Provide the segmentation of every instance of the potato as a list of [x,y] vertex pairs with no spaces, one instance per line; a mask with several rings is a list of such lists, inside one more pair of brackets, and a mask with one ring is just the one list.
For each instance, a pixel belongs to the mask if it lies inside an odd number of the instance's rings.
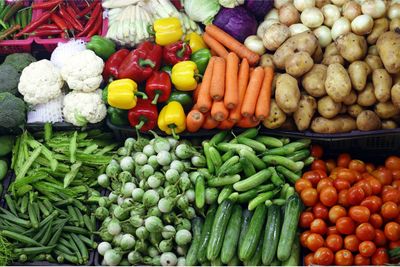
[[350,62],[353,62],[364,58],[367,52],[367,43],[364,37],[362,36],[357,35],[351,32],[348,33],[335,40],[337,48],[341,56],[345,59]]
[[395,121],[391,120],[383,120],[382,123],[382,129],[393,129],[398,128],[398,124]]
[[274,51],[280,47],[290,36],[290,32],[289,28],[285,25],[281,23],[278,23],[271,25],[265,32],[262,39],[265,47],[266,48],[271,51]]
[[299,77],[308,72],[312,67],[314,63],[313,60],[309,54],[301,51],[301,52],[294,53],[292,56],[287,59],[285,63],[285,67],[286,73],[287,73],[295,77]]
[[327,76],[325,82],[325,88],[328,95],[336,102],[340,103],[350,94],[351,90],[351,81],[349,76],[346,70],[342,65],[336,63],[328,66],[327,71]]
[[295,35],[291,37],[287,40],[275,51],[273,59],[276,67],[280,69],[284,69],[286,60],[296,52],[303,51],[308,53],[311,55],[314,53],[318,45],[318,40],[312,32],[304,32]]
[[297,81],[295,78],[290,75],[285,73],[279,76],[277,80],[276,86],[275,97],[277,104],[286,114],[291,113],[297,110],[298,106],[298,103],[300,99],[300,92]]
[[374,88],[374,92],[376,97],[378,101],[383,102],[387,102],[390,98],[390,93],[392,85],[392,79],[389,73],[384,69],[375,69],[372,74],[372,80]]
[[272,67],[274,70],[275,68],[273,61],[273,55],[271,54],[265,54],[261,56],[260,62],[260,66],[265,67]]
[[346,114],[347,112],[347,106],[346,105],[342,105],[341,110],[340,108],[339,114]]
[[369,46],[368,49],[368,55],[372,55],[379,56],[376,45],[371,45],[373,46]]
[[368,64],[363,61],[355,61],[349,65],[348,71],[351,81],[353,88],[357,90],[358,91],[360,91],[364,89],[366,85],[368,76],[369,68]]
[[393,74],[392,75],[393,84],[400,83],[400,71],[399,73]]
[[337,103],[329,96],[324,96],[324,97],[318,100],[318,110],[319,114],[326,118],[330,119],[336,116],[341,111],[342,105],[341,103]]
[[326,77],[327,71],[327,66],[320,64],[315,64],[310,71],[303,76],[302,81],[302,86],[308,94],[314,97],[321,97],[325,95],[326,95],[325,84]]
[[368,44],[376,44],[377,41],[380,35],[381,35],[389,29],[389,23],[388,19],[384,18],[382,18],[374,20],[374,25],[372,30],[370,34],[368,35],[367,40]]
[[340,133],[349,132],[356,129],[356,123],[354,119],[349,116],[344,115],[340,115],[332,119],[327,119],[323,117],[318,117],[313,120],[311,126],[311,128],[314,132],[319,133],[329,134]]
[[398,81],[391,89],[391,97],[393,104],[399,108],[400,108],[400,84]]
[[364,110],[361,106],[357,104],[354,104],[347,107],[347,112],[351,117],[356,118],[357,118],[358,115]]
[[271,100],[270,108],[270,112],[268,117],[263,121],[263,125],[267,128],[270,129],[274,129],[278,128],[284,123],[286,119],[286,115],[279,107],[274,99]]
[[314,64],[318,64],[322,62],[323,58],[323,53],[322,49],[320,45],[318,45],[313,55],[312,54],[312,58],[314,62]]
[[329,65],[337,63],[341,65],[344,65],[344,58],[340,55],[331,55],[333,56],[324,57],[323,62],[322,60],[322,64],[327,65],[325,66],[329,66]]
[[292,3],[286,3],[280,8],[279,9],[279,20],[281,23],[286,25],[289,26],[296,23],[300,22],[300,15],[298,11]]
[[273,78],[272,85],[272,91],[271,95],[274,96],[275,94],[276,88],[276,84],[278,79],[280,75],[283,75],[280,73],[275,73]]
[[390,31],[399,32],[400,28],[400,18],[394,18],[396,19],[392,19],[390,22],[390,26],[389,27]]
[[377,115],[382,119],[388,119],[400,114],[400,109],[396,106],[390,101],[388,101],[388,102],[376,104],[374,110]]
[[358,116],[356,120],[356,124],[358,129],[362,131],[369,131],[376,130],[380,129],[382,125],[381,122],[380,118],[378,117],[376,113],[370,110],[363,110]]
[[377,41],[377,47],[379,55],[387,71],[392,74],[400,72],[400,34],[395,32],[386,32],[379,37]]
[[344,105],[351,105],[356,103],[357,101],[357,95],[353,89],[350,94],[347,96],[343,102]]
[[363,91],[358,94],[357,102],[360,106],[367,107],[374,105],[377,101],[376,97],[374,93],[374,88],[372,84],[373,83],[368,83]]
[[367,55],[365,59],[364,60],[368,65],[371,71],[376,70],[374,69],[379,69],[383,68],[383,64],[379,56],[375,55]]
[[294,112],[293,117],[298,130],[303,131],[309,128],[311,121],[311,120],[315,113],[317,107],[317,103],[315,99],[312,96],[302,95],[298,105],[298,109]]
[[325,48],[324,57],[326,57],[334,55],[339,55],[339,52],[337,48],[335,43],[332,43]]

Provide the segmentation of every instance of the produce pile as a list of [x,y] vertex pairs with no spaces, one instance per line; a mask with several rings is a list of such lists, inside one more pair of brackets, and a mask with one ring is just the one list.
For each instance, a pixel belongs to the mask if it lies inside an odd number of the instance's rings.
[[0,1],[0,40],[13,39],[22,39],[28,36],[23,34],[25,30],[30,23],[32,19],[32,6],[25,6],[26,2],[30,3],[32,1],[11,1],[13,2],[2,0],[4,1]]

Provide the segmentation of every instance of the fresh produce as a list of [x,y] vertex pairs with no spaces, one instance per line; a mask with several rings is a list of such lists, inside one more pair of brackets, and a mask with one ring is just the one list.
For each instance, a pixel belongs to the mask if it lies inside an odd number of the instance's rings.
[[7,92],[3,92],[5,93],[0,93],[0,128],[9,129],[13,129],[20,128],[24,126],[26,122],[25,114],[26,108],[24,101]]
[[184,0],[183,3],[183,7],[184,5],[185,12],[189,17],[192,20],[197,22],[201,22],[206,25],[212,22],[215,16],[218,12],[220,10],[220,6],[218,2],[218,0],[207,0],[201,3],[197,1],[193,0]]
[[1,72],[0,79],[1,84],[0,87],[0,92],[2,93],[7,92],[16,95],[18,91],[18,84],[20,77],[20,75],[16,69],[16,68],[11,65],[4,63],[0,66],[0,74]]
[[106,38],[96,35],[91,37],[90,41],[86,44],[86,48],[91,50],[95,52],[96,55],[100,57],[104,60],[107,60],[112,54],[116,52],[115,46],[116,46],[114,42]]
[[0,142],[1,146],[0,151],[0,157],[4,156],[10,153],[11,152],[14,145],[15,139],[15,137],[10,135],[3,135],[5,136],[0,136]]
[[0,40],[25,37],[17,34],[21,31],[28,25],[32,18],[32,8],[29,6],[25,7],[25,1],[15,1],[11,2],[3,1],[0,7],[0,17],[1,21],[0,25],[1,27],[0,36]]
[[31,54],[27,53],[12,53],[14,54],[7,55],[3,63],[9,65],[13,66],[20,74],[23,70],[25,68],[29,65],[34,62],[36,62],[36,60]]
[[142,99],[138,99],[137,103],[135,107],[129,110],[128,115],[129,124],[142,132],[146,132],[155,128],[157,124],[158,114],[157,107],[149,100]]

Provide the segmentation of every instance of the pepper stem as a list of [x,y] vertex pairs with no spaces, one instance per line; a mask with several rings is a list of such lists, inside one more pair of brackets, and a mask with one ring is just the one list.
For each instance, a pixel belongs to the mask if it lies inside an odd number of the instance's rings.
[[195,80],[196,79],[202,79],[203,77],[203,75],[196,73],[194,75]]
[[139,130],[144,126],[146,122],[143,120],[141,120],[140,123],[135,126],[136,129]]
[[142,67],[149,67],[153,68],[155,67],[155,63],[151,60],[149,59],[143,60],[145,59],[139,59],[139,65]]
[[151,35],[155,35],[156,32],[155,31],[152,25],[150,23],[148,26],[147,24],[146,30],[147,28],[147,32]]
[[160,96],[160,92],[157,92],[152,102],[151,103],[151,104],[156,105]]
[[149,98],[148,97],[145,93],[141,92],[137,92],[136,91],[135,96],[139,96],[143,99],[145,100]]
[[177,135],[175,130],[176,126],[177,125],[171,124],[167,126],[170,128],[174,139],[179,140],[179,136]]
[[185,41],[182,45],[182,48],[176,52],[176,54],[178,58],[182,58],[185,52],[186,48],[186,44]]

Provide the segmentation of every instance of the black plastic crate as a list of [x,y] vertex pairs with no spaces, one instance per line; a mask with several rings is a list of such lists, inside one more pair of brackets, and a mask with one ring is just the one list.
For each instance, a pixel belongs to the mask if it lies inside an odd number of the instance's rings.
[[[104,121],[94,124],[88,124],[85,127],[75,126],[73,124],[65,122],[60,122],[54,123],[53,122],[52,127],[54,131],[66,131],[83,130],[100,129],[104,128],[105,124]],[[26,129],[31,132],[39,132],[44,130],[44,127],[45,123],[29,123],[26,125]]]

